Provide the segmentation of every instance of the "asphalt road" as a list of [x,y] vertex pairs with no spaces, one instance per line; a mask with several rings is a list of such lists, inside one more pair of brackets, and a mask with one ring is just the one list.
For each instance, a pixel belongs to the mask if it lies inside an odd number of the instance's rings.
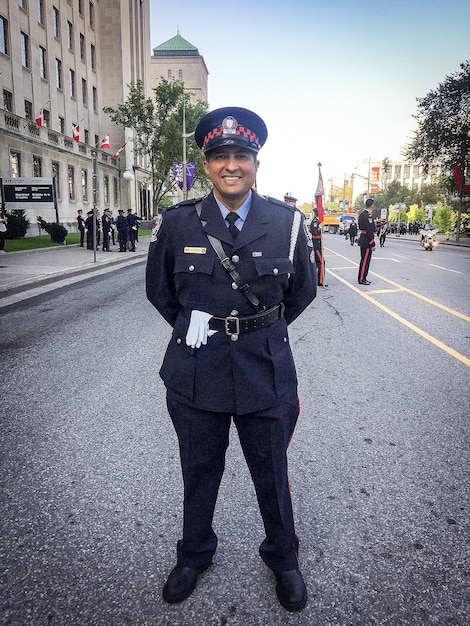
[[251,483],[234,430],[214,523],[220,542],[214,565],[201,578],[196,592],[182,604],[170,607],[161,600],[161,588],[175,560],[175,544],[181,529],[181,482],[176,439],[165,409],[164,388],[157,374],[170,330],[144,298],[143,263],[41,295],[2,311],[2,411],[0,437],[0,623],[13,625],[154,626],[400,625],[404,624],[469,625],[469,451],[470,251],[462,249],[423,251],[413,242],[389,242],[373,256],[369,287],[357,286],[358,251],[336,234],[325,238],[329,285],[289,330],[298,369],[302,413],[290,450],[290,477],[300,543],[300,562],[310,595],[305,611],[289,615],[276,601],[273,578],[256,553],[264,535]]

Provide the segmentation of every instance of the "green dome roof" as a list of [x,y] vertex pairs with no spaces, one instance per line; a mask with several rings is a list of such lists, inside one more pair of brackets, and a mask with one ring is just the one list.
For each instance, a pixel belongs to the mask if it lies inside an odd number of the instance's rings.
[[176,36],[154,48],[153,49],[153,56],[199,56],[199,50],[183,38],[178,33]]

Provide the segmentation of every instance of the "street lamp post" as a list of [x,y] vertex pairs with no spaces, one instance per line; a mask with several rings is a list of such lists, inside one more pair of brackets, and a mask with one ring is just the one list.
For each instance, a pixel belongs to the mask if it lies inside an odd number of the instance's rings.
[[187,165],[186,144],[186,139],[194,135],[195,131],[186,134],[185,104],[185,96],[183,93],[183,130],[182,134],[183,144],[183,161],[182,165],[183,187],[183,199],[187,200],[188,195],[187,182],[187,178],[186,169]]

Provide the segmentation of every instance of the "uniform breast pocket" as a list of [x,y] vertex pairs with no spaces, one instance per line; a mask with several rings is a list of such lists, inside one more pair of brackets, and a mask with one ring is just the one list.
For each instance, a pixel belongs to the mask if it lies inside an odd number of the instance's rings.
[[287,275],[295,273],[295,269],[293,263],[287,258],[282,257],[278,258],[273,257],[271,258],[262,257],[254,259],[256,270],[259,277],[273,276],[274,277],[285,278]]
[[184,296],[185,304],[189,301],[211,301],[213,297],[212,287],[214,268],[214,259],[205,255],[187,254],[176,257],[174,271],[175,280],[175,284],[180,295]]

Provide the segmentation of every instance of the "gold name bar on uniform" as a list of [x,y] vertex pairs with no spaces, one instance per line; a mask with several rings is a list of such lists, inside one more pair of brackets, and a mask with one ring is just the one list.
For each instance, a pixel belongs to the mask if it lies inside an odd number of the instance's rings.
[[184,249],[184,253],[195,254],[206,254],[206,250],[208,250],[204,247],[185,247]]

